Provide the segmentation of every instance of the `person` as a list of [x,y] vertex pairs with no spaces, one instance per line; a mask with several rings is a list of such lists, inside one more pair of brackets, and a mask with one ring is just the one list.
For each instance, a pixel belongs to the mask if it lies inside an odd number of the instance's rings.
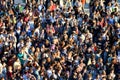
[[84,11],[84,7],[86,3],[86,0],[81,0],[82,6]]
[[89,8],[90,12],[86,12],[85,8],[86,0],[24,0],[28,2],[24,4],[26,5],[18,4],[19,5],[13,4],[13,0],[0,0],[0,80],[45,80],[95,80],[119,80],[120,68],[120,58],[119,60],[120,54],[120,18],[118,6],[118,2],[115,0],[105,0],[105,3],[103,3],[103,0],[91,0],[89,4]]

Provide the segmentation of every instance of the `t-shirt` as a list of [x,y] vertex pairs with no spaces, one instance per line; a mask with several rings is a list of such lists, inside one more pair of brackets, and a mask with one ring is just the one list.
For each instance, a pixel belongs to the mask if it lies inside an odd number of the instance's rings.
[[56,5],[54,4],[50,6],[49,9],[50,11],[54,11],[56,9]]
[[24,60],[23,59],[24,55],[22,53],[18,53],[18,55],[17,55],[22,65],[23,63],[24,65]]

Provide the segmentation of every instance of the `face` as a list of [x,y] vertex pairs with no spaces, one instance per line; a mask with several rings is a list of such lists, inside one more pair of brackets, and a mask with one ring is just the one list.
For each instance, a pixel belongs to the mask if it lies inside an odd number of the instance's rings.
[[42,30],[42,33],[44,33],[44,30]]
[[69,77],[70,76],[69,71],[67,71],[66,76]]
[[40,50],[39,46],[38,48],[37,46],[36,51],[39,52]]
[[33,53],[35,50],[35,48],[33,46],[32,49]]
[[40,0],[40,4],[43,4],[43,2],[44,1]]
[[92,63],[94,66],[96,64],[95,60],[93,60]]
[[9,65],[8,70],[12,70],[12,66],[10,66]]
[[52,0],[50,2],[52,6],[53,4]]

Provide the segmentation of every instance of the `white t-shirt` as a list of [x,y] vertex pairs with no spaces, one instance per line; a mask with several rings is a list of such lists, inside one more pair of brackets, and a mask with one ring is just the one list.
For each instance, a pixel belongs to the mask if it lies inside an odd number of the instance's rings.
[[47,70],[47,74],[49,78],[51,77],[52,73],[52,71],[51,70]]

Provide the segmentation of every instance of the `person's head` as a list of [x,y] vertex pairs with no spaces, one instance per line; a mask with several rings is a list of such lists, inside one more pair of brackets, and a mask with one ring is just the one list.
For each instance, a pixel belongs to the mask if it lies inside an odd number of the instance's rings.
[[8,71],[12,71],[13,67],[12,69],[12,66],[8,66]]
[[48,79],[47,75],[46,77],[43,77],[43,80],[48,80]]
[[36,52],[40,52],[40,48],[38,46],[36,49]]
[[106,80],[106,77],[103,77],[102,80]]
[[65,62],[65,58],[66,57],[62,56],[61,57],[60,63],[64,63]]
[[5,78],[3,77],[1,78],[0,79],[1,80],[5,80]]
[[112,78],[109,74],[107,77],[107,80],[112,80]]
[[103,63],[103,59],[101,58],[99,58],[98,61],[99,63]]
[[106,71],[104,69],[102,72],[102,75],[106,76]]
[[49,56],[46,61],[48,63],[52,62],[51,61],[51,58]]
[[50,43],[49,40],[46,39],[45,42],[45,44],[49,44]]
[[11,35],[14,36],[15,36],[15,35],[14,31],[11,31]]
[[96,63],[96,61],[94,60],[92,60],[92,64],[95,65]]
[[46,30],[42,29],[42,33],[46,32],[44,31]]
[[114,69],[113,68],[110,72],[110,73],[114,73]]
[[21,50],[20,48],[20,52],[22,55],[25,51],[23,47]]
[[97,73],[96,80],[99,80],[100,79],[100,75],[98,74]]
[[73,72],[73,79],[77,79],[77,73],[75,72]]
[[43,1],[41,0],[40,1],[40,5],[43,5]]
[[88,80],[92,80],[92,74],[89,73],[87,76],[88,78]]
[[50,5],[53,5],[54,4],[52,0],[50,0]]
[[32,53],[33,52],[35,51],[35,47],[33,45],[31,48]]
[[20,42],[20,44],[24,44],[24,40],[21,39]]

